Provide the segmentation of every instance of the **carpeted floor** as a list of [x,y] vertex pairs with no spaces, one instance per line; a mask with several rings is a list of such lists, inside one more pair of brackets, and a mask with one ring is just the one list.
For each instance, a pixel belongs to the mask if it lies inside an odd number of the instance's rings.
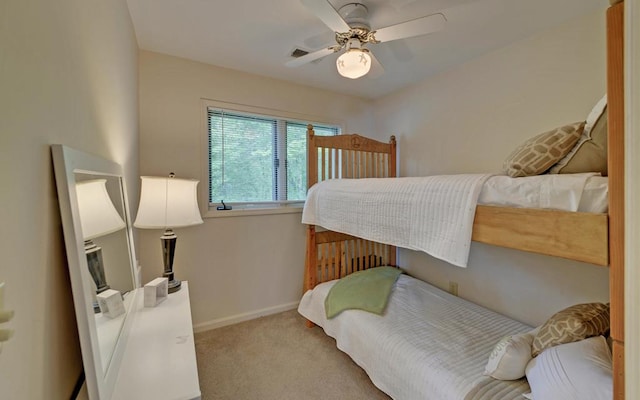
[[375,387],[364,372],[345,354],[336,348],[334,339],[327,336],[320,327],[306,328],[303,317],[294,310],[196,334],[195,339],[199,377],[203,400],[290,400],[336,399],[362,400],[390,399]]

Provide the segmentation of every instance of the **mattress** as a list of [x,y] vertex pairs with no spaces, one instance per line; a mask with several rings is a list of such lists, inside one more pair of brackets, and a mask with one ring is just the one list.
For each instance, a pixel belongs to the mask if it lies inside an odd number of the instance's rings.
[[608,209],[608,178],[593,174],[566,174],[556,175],[548,174],[536,176],[513,178],[506,176],[493,176],[485,182],[478,198],[478,204],[507,206],[515,207],[539,208],[598,213],[606,213]]
[[403,274],[398,279],[393,289],[385,311],[381,316],[359,310],[348,310],[329,320],[325,317],[324,300],[329,290],[336,281],[326,282],[305,293],[298,308],[301,315],[323,328],[325,332],[336,340],[337,347],[346,353],[365,371],[376,386],[396,400],[432,399],[445,400],[500,400],[522,399],[521,395],[530,391],[525,379],[513,381],[499,381],[483,375],[484,367],[495,344],[504,336],[529,331],[531,327],[447,293],[426,283]]

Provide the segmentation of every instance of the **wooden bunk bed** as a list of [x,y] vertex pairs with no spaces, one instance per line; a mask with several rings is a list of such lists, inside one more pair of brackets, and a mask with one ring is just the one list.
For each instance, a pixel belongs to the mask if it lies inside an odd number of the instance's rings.
[[[471,239],[483,243],[565,258],[610,267],[611,317],[611,336],[613,340],[614,399],[624,399],[624,174],[623,34],[623,2],[611,6],[607,12],[607,61],[608,133],[609,209],[608,214],[585,213],[479,205],[476,210]],[[308,129],[308,187],[327,179],[396,177],[396,142],[393,136],[387,144],[354,134],[331,137],[315,136],[311,124]],[[323,282],[343,277],[353,272],[383,265],[396,265],[396,247],[369,241],[347,234],[318,229],[313,225],[307,225],[304,289],[308,290]]]

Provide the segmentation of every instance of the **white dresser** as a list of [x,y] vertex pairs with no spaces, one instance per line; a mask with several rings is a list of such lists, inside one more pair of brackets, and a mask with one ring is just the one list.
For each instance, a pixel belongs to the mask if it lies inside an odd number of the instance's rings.
[[151,399],[158,400],[197,399],[201,398],[198,376],[189,297],[188,282],[183,281],[180,291],[169,294],[168,298],[155,307],[147,308],[143,306],[143,295],[136,296],[137,307],[128,336],[112,398],[116,400],[142,400]]

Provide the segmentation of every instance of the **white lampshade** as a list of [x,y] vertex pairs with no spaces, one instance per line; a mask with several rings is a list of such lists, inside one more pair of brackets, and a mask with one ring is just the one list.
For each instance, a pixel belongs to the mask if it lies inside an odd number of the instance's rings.
[[184,227],[203,223],[199,210],[197,200],[197,180],[190,180],[167,177],[154,177],[142,176],[141,181],[141,196],[137,216],[133,226],[140,228],[160,229]]
[[78,182],[76,188],[80,218],[82,227],[83,239],[88,240],[112,233],[124,228],[126,225],[111,200],[107,191],[105,179],[93,180]]
[[365,75],[368,73],[371,67],[371,57],[368,52],[357,48],[353,48],[348,50],[337,59],[336,63],[339,74],[347,78],[356,79]]

